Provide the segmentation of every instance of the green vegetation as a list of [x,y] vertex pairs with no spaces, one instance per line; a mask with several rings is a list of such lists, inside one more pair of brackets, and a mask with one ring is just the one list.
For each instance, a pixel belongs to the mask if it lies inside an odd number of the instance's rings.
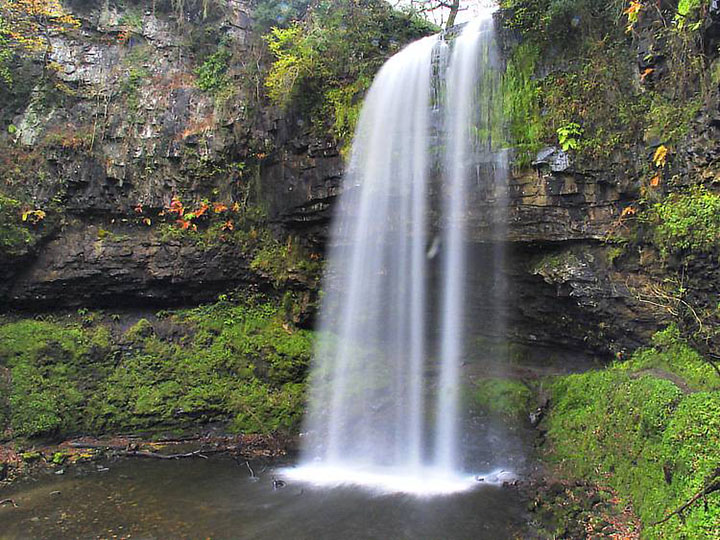
[[653,347],[639,349],[627,363],[617,366],[621,369],[635,372],[643,370],[660,369],[676,375],[682,379],[691,389],[699,391],[715,391],[720,390],[720,377],[710,363],[703,359],[701,355],[686,343],[682,338],[678,329],[674,324],[656,334],[652,340]]
[[487,378],[475,382],[471,391],[472,406],[480,411],[507,418],[516,419],[525,418],[529,412],[533,397],[533,393],[528,386],[519,381],[502,378]]
[[[322,0],[315,5],[311,13],[301,22],[295,22],[284,28],[275,26],[265,38],[271,51],[276,58],[265,81],[269,96],[275,105],[285,109],[292,107],[307,115],[321,132],[330,127],[347,146],[357,116],[356,106],[362,94],[367,88],[374,74],[389,56],[398,50],[405,43],[436,30],[427,22],[415,16],[393,10],[387,3],[378,0],[338,1]],[[328,126],[326,112],[334,112],[333,120]]]
[[[639,74],[641,90],[632,82],[637,76],[634,65],[626,61],[636,53],[632,42],[627,37],[626,19],[631,18],[631,32],[638,19],[635,15],[621,15],[629,3],[619,0],[607,3],[584,0],[503,0],[504,24],[519,31],[523,38],[510,56],[505,76],[505,110],[512,146],[517,148],[515,166],[528,166],[535,151],[543,145],[557,145],[574,152],[579,159],[601,160],[618,152],[627,152],[643,139],[650,144],[673,144],[686,135],[703,102],[703,97],[707,90],[697,23],[702,21],[705,12],[698,0],[681,2],[682,14],[676,16],[693,24],[660,24],[653,30],[656,44],[646,60],[662,56],[670,59],[671,76],[655,79],[656,68],[648,68]],[[557,55],[562,49],[563,60],[558,68]],[[553,58],[546,64],[541,61],[546,57]]]
[[529,166],[536,153],[540,148],[541,144],[542,122],[540,112],[540,86],[534,78],[535,67],[540,53],[539,47],[528,41],[518,46],[513,52],[508,64],[503,82],[504,112],[507,119],[510,138],[515,152],[515,162],[517,166],[524,167]]
[[197,78],[197,86],[202,90],[210,94],[216,94],[225,89],[230,83],[227,73],[228,65],[233,54],[222,45],[216,52],[208,56],[200,66],[194,71]]
[[162,242],[179,241],[190,243],[203,250],[224,249],[237,249],[251,260],[250,267],[270,278],[277,287],[293,279],[304,281],[318,280],[322,269],[319,255],[309,252],[295,237],[288,237],[282,242],[268,229],[266,221],[267,217],[263,209],[254,205],[241,206],[237,205],[228,208],[224,205],[215,205],[221,212],[210,210],[206,202],[200,208],[206,207],[198,217],[200,211],[186,212],[175,223],[165,222],[156,227],[156,233]]
[[90,391],[85,377],[93,373],[97,374],[108,367],[102,360],[102,352],[108,345],[108,334],[104,328],[91,333],[78,327],[65,327],[47,322],[27,320],[0,326],[0,364],[10,370],[10,392],[4,396],[5,405],[9,413],[9,424],[14,434],[22,436],[51,435],[61,432],[72,432],[81,426],[84,416],[82,406],[85,391]]
[[644,136],[646,141],[659,141],[666,144],[674,144],[680,141],[688,133],[691,121],[695,118],[702,105],[702,100],[697,96],[684,102],[679,102],[661,94],[655,93],[647,115],[647,123]]
[[[612,488],[631,501],[644,526],[643,539],[681,539],[710,538],[720,527],[720,492],[715,492],[689,506],[681,517],[673,516],[664,523],[655,524],[689,501],[707,485],[718,480],[720,457],[720,379],[698,354],[681,341],[675,327],[655,335],[654,347],[638,351],[629,362],[601,371],[563,377],[551,382],[552,406],[547,422],[550,457],[567,476],[584,478]],[[681,377],[688,386],[699,391],[687,394],[676,385],[672,375]]]
[[14,256],[23,254],[36,243],[37,239],[21,219],[22,211],[22,205],[20,201],[5,196],[0,193],[0,254],[8,256]]
[[643,221],[651,226],[651,240],[665,256],[674,253],[718,253],[720,249],[720,195],[713,193],[701,186],[696,186],[685,193],[672,193],[664,200],[651,206],[642,216]]
[[10,389],[0,396],[0,418],[16,437],[65,436],[77,432],[100,433],[143,430],[152,431],[190,427],[208,421],[228,421],[232,430],[253,433],[269,433],[296,430],[302,413],[304,380],[311,353],[311,333],[296,328],[284,318],[286,305],[256,296],[233,302],[224,299],[215,304],[175,312],[167,318],[153,322],[142,318],[123,335],[113,336],[101,322],[87,327],[78,324],[22,320],[0,326],[0,366],[9,369],[9,382],[0,389]]

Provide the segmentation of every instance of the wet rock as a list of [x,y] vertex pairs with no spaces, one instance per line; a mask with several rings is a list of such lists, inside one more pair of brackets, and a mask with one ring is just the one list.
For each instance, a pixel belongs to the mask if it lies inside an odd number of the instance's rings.
[[569,154],[563,150],[555,147],[546,147],[539,151],[532,165],[538,168],[546,167],[553,172],[564,172],[571,168],[571,162]]

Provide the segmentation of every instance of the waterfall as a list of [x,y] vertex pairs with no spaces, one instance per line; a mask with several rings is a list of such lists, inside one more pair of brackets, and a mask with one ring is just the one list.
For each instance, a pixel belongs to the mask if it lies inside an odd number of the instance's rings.
[[319,336],[311,378],[301,466],[288,472],[294,477],[321,483],[361,483],[392,491],[443,493],[466,489],[472,485],[472,475],[464,471],[461,455],[460,366],[464,356],[468,258],[466,251],[469,188],[484,182],[486,190],[496,189],[494,178],[484,179],[479,159],[493,152],[492,134],[500,129],[498,105],[499,87],[492,19],[489,15],[468,24],[453,41],[438,34],[412,43],[384,64],[367,95],[357,127],[350,160],[334,220],[319,323]]

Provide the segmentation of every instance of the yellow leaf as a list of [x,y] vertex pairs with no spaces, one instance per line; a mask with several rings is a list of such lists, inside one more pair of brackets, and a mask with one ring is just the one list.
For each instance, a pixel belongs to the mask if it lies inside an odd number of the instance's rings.
[[660,145],[657,149],[653,157],[653,161],[656,167],[664,167],[667,162],[667,158],[668,150],[666,146]]

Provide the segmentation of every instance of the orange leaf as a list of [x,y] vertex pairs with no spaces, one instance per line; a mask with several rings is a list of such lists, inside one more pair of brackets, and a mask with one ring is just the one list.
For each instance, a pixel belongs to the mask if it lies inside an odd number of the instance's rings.
[[650,180],[650,186],[654,187],[658,187],[660,185],[661,179],[661,175],[662,174],[658,173]]
[[208,204],[204,203],[203,202],[199,209],[195,210],[194,214],[195,214],[196,217],[201,217],[208,210],[209,206]]
[[224,231],[230,231],[234,230],[234,224],[232,220],[228,220],[223,224],[222,229]]
[[640,81],[644,83],[647,77],[655,71],[655,69],[653,68],[646,68],[640,76]]
[[636,214],[636,210],[633,206],[629,206],[622,210],[621,217],[625,217],[627,216]]
[[215,203],[213,209],[215,213],[220,213],[224,212],[228,210],[227,206],[221,203]]
[[173,197],[170,206],[168,210],[171,213],[175,213],[181,217],[184,213],[184,208],[182,202],[177,197]]

